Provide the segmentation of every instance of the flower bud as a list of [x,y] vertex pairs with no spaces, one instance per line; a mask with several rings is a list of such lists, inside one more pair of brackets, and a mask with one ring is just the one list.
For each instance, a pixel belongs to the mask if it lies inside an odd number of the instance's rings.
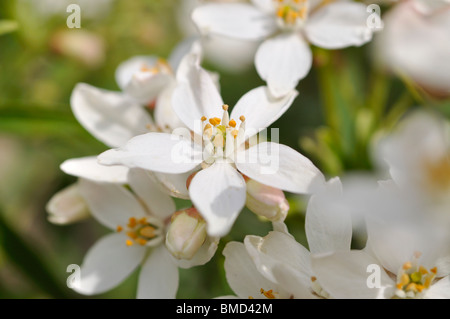
[[90,212],[86,202],[83,197],[79,194],[78,184],[75,183],[67,187],[54,195],[47,204],[46,208],[49,214],[48,219],[51,223],[63,225],[70,224],[87,218],[90,216]]
[[260,216],[262,216],[272,221],[283,221],[285,218],[289,209],[289,204],[285,197],[284,193],[279,189],[266,185],[260,183],[254,180],[246,178],[247,183],[247,194],[246,205],[251,211]]
[[205,241],[207,235],[206,230],[206,222],[200,215],[195,208],[190,208],[185,210],[179,211],[174,214],[171,219],[171,223],[168,229],[166,237],[166,247],[172,254],[172,255],[178,259],[184,259],[188,260],[194,257],[196,253]]

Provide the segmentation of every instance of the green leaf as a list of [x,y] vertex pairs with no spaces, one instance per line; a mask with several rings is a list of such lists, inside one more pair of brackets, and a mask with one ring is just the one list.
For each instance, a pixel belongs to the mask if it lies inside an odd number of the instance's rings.
[[10,20],[0,20],[0,35],[16,31],[18,28],[18,24],[16,21]]

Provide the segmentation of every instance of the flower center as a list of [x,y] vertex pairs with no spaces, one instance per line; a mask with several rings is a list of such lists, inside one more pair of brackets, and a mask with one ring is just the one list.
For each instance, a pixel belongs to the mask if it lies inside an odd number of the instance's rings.
[[[278,293],[273,291],[273,289],[267,290],[263,290],[265,289],[261,288],[260,291],[261,294],[268,299],[278,299],[277,297]],[[252,296],[247,297],[250,299],[254,299],[254,297]]]
[[162,74],[173,74],[173,71],[170,65],[167,61],[167,60],[160,58],[159,57],[157,61],[154,66],[150,66],[146,64],[142,64],[140,70],[140,71],[145,74],[149,74],[153,75],[161,73]]
[[245,132],[245,116],[240,116],[241,123],[239,129],[236,128],[237,125],[234,119],[229,120],[228,105],[223,105],[224,112],[222,118],[215,117],[207,119],[204,115],[201,119],[203,130],[204,156],[204,163],[207,165],[212,164],[216,158],[228,158],[234,161],[234,153]]
[[277,9],[276,11],[277,21],[280,27],[284,29],[297,29],[303,26],[304,22],[307,18],[309,6],[308,4],[308,0],[275,0]]
[[416,253],[413,260],[405,263],[397,275],[397,281],[396,288],[395,297],[400,298],[421,298],[426,291],[431,285],[437,273],[437,268],[427,269],[423,266],[419,265],[417,261],[421,254],[420,253]]
[[155,218],[149,217],[145,217],[138,219],[134,217],[130,217],[127,225],[123,226],[119,225],[116,230],[119,232],[125,231],[129,239],[126,240],[126,245],[131,246],[136,243],[142,246],[153,246],[162,239],[163,235],[163,223]]
[[450,188],[450,154],[447,154],[447,156],[444,156],[438,160],[433,162],[429,161],[425,161],[425,167],[427,174],[427,179],[430,186],[435,190],[441,191],[446,190]]

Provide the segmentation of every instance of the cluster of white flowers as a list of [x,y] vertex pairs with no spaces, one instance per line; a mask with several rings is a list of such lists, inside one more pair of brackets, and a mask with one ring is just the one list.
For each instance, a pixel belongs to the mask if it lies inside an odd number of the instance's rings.
[[[422,111],[406,118],[396,131],[378,139],[373,153],[381,176],[373,186],[368,178],[347,179],[336,177],[329,179],[307,158],[290,147],[258,138],[258,134],[282,116],[298,96],[297,83],[307,75],[313,64],[312,45],[326,49],[338,49],[365,44],[372,39],[373,31],[367,25],[368,12],[365,4],[344,0],[253,0],[245,1],[210,1],[195,8],[191,16],[201,35],[180,44],[167,60],[151,56],[134,57],[117,67],[116,80],[122,92],[111,92],[82,83],[76,86],[71,97],[71,107],[78,121],[96,138],[112,149],[97,156],[67,160],[60,167],[65,173],[78,177],[78,181],[54,196],[48,205],[50,222],[66,224],[91,216],[114,232],[98,241],[88,252],[81,267],[81,282],[75,290],[86,295],[102,293],[116,286],[141,265],[137,298],[175,298],[178,290],[178,267],[187,268],[207,263],[216,252],[220,239],[229,233],[239,214],[245,206],[256,214],[271,221],[274,229],[264,237],[247,234],[243,243],[229,242],[224,249],[226,278],[238,298],[450,298],[450,240],[450,131],[447,122]],[[407,20],[404,24],[397,18],[386,19],[382,34],[388,62],[428,89],[446,93],[449,88],[450,4],[446,1],[435,1],[439,6],[428,7],[429,2],[408,0],[395,5],[391,13]],[[257,73],[268,84],[249,91],[232,108],[220,97],[218,75],[201,68],[206,38],[239,40],[259,44],[254,57]],[[284,223],[290,206],[283,192],[309,195],[305,225],[308,249],[297,242]],[[366,235],[364,250],[351,249],[356,224],[361,224]],[[177,211],[172,197],[189,199],[193,205]],[[429,46],[424,41],[447,41]],[[378,270],[372,278],[369,269]]]

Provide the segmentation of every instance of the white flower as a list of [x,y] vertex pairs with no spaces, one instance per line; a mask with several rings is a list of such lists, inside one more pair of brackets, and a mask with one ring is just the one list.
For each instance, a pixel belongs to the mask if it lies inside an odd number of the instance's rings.
[[214,236],[224,236],[229,230],[246,202],[246,185],[242,174],[261,183],[291,192],[302,193],[309,193],[322,186],[324,178],[320,171],[305,157],[289,147],[271,142],[265,142],[254,145],[249,139],[278,119],[291,104],[298,92],[292,91],[284,97],[279,99],[272,98],[265,87],[260,87],[250,91],[239,100],[230,114],[210,76],[199,66],[187,72],[187,80],[177,87],[173,95],[173,106],[176,113],[183,122],[192,132],[184,130],[175,134],[149,133],[133,138],[123,147],[107,151],[98,157],[101,164],[110,165],[118,164],[130,167],[138,167],[156,172],[178,174],[187,172],[198,171],[190,182],[189,191],[190,199],[207,222],[208,234]]
[[445,216],[449,217],[448,213],[450,206],[450,131],[448,123],[435,115],[422,112],[417,112],[408,115],[398,126],[395,131],[381,139],[376,145],[374,153],[377,161],[387,167],[392,178],[406,200],[414,203],[430,216]]
[[373,219],[368,219],[368,239],[367,248],[363,251],[343,251],[313,256],[312,261],[312,269],[321,280],[322,287],[336,298],[366,298],[450,298],[450,280],[448,275],[450,271],[448,249],[443,241],[440,233],[433,228],[429,228],[426,222],[418,223],[406,221],[396,222],[385,222]]
[[342,190],[338,179],[334,179],[329,182],[325,191],[312,196],[307,208],[305,228],[310,251],[297,242],[292,236],[287,233],[279,231],[273,231],[263,238],[258,236],[246,236],[243,244],[234,242],[227,244],[224,250],[226,276],[229,284],[238,297],[243,298],[251,297],[256,298],[331,298],[330,294],[321,286],[322,278],[316,275],[310,265],[311,255],[321,253],[337,251],[349,251],[352,234],[352,228],[350,215],[343,211],[338,205]]
[[208,4],[198,8],[193,12],[192,17],[201,32],[205,34],[214,34],[239,39],[253,41],[264,40],[257,52],[255,58],[256,69],[261,77],[267,82],[272,94],[279,97],[284,95],[297,86],[298,82],[308,74],[312,64],[312,53],[308,43],[327,49],[339,49],[351,46],[361,46],[372,38],[372,32],[367,26],[367,14],[365,5],[349,1],[337,1],[332,3],[304,0],[253,0],[251,4],[242,3]]
[[[222,69],[228,72],[241,72],[249,68],[253,65],[254,55],[259,44],[243,40],[227,38],[220,36],[211,35],[207,37],[201,37],[198,32],[191,18],[192,10],[206,2],[202,0],[183,0],[180,5],[182,6],[178,12],[177,19],[181,32],[186,36],[200,38],[206,61],[210,61]],[[244,2],[244,0],[213,0],[212,2]]]
[[378,46],[379,55],[383,61],[390,69],[404,77],[410,78],[419,85],[431,92],[440,95],[450,95],[450,62],[448,58],[448,52],[450,52],[450,39],[448,35],[450,31],[450,1],[426,1],[410,0],[400,2],[384,16],[385,29],[380,35]]
[[139,266],[141,266],[139,278],[137,298],[174,298],[178,288],[178,267],[188,268],[192,266],[203,264],[210,260],[217,247],[217,240],[208,238],[192,260],[180,260],[173,258],[164,245],[167,227],[171,216],[175,211],[175,204],[169,196],[161,193],[145,172],[139,169],[134,169],[129,172],[128,180],[132,192],[120,185],[108,183],[97,183],[83,179],[79,181],[81,194],[85,199],[94,217],[105,226],[115,232],[105,236],[96,243],[88,252],[81,267],[81,279],[79,284],[74,288],[77,292],[88,295],[103,293],[117,286]]

